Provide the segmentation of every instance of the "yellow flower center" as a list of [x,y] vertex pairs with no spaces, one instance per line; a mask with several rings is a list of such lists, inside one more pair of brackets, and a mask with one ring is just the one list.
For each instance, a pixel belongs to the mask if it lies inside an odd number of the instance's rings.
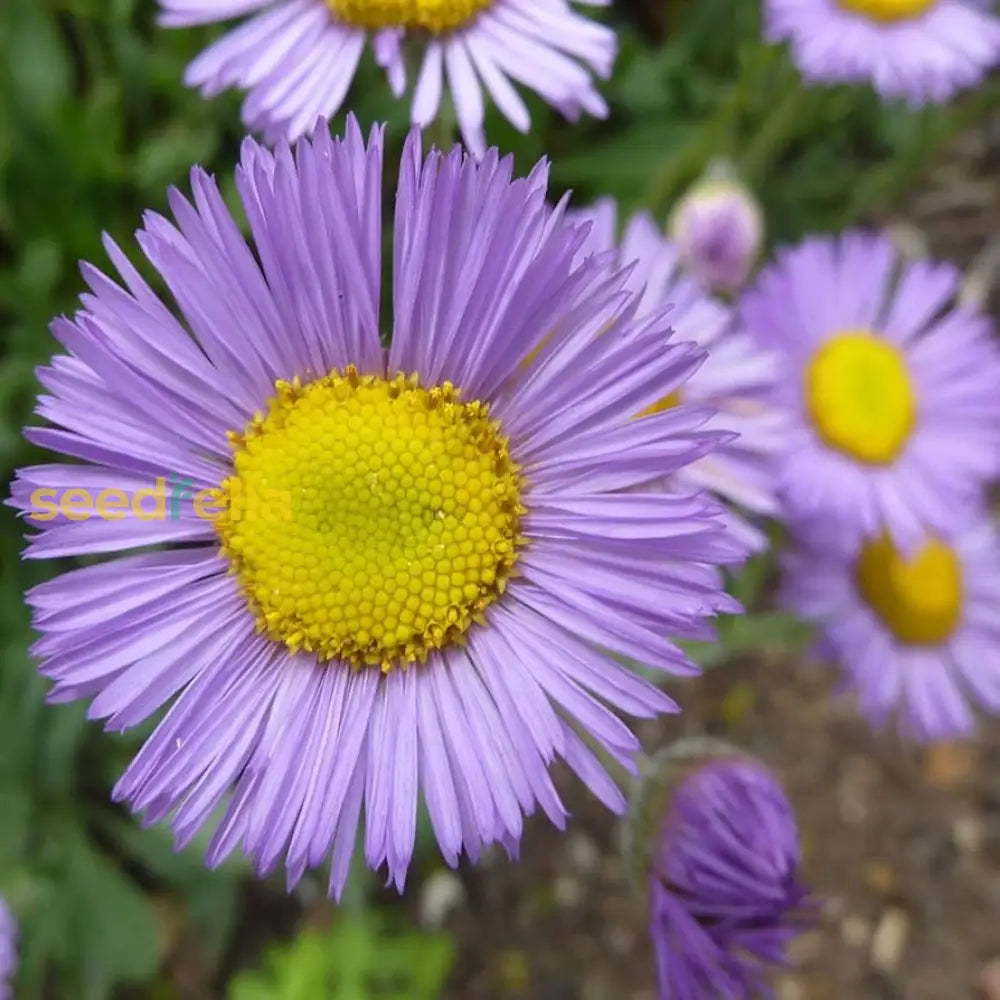
[[890,464],[902,451],[914,427],[917,413],[916,397],[903,355],[894,345],[865,331],[845,331],[831,338],[815,354],[805,371],[805,396],[806,408],[818,435],[828,445],[864,463]]
[[847,11],[858,14],[867,18],[883,22],[891,22],[915,18],[921,15],[936,4],[939,0],[839,0],[840,6]]
[[521,479],[498,423],[490,419],[488,404],[463,401],[449,382],[426,390],[414,376],[360,376],[351,366],[308,384],[278,382],[266,416],[259,413],[241,434],[232,433],[234,473],[219,489],[216,530],[262,631],[294,652],[303,648],[324,660],[338,658],[360,665],[380,665],[385,672],[397,664],[423,660],[430,651],[457,641],[505,589],[520,545]]
[[655,402],[643,410],[637,415],[639,418],[648,416],[669,410],[680,404],[681,400],[681,395],[680,390],[675,390]]
[[941,541],[932,538],[911,558],[905,559],[885,535],[864,545],[856,566],[856,581],[861,595],[899,641],[912,644],[937,644],[949,638],[960,621],[963,601],[962,566],[955,552]]
[[325,0],[328,7],[339,20],[354,27],[375,30],[389,28],[405,28],[413,30],[424,30],[434,34],[441,34],[461,28],[491,6],[494,0]]

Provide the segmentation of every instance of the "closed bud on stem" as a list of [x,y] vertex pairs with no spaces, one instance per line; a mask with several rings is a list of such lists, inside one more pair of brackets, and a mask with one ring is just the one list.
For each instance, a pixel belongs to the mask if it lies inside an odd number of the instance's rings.
[[633,798],[624,843],[630,873],[645,890],[661,1000],[703,1000],[707,997],[747,1000],[765,991],[769,969],[783,963],[786,946],[807,920],[815,904],[799,880],[798,833],[793,810],[775,776],[765,766],[731,745],[707,737],[682,740],[650,759],[643,768]]
[[717,292],[733,292],[745,282],[758,258],[764,238],[764,217],[757,201],[728,165],[718,163],[677,202],[668,222],[668,232],[677,243],[683,266],[708,289]]

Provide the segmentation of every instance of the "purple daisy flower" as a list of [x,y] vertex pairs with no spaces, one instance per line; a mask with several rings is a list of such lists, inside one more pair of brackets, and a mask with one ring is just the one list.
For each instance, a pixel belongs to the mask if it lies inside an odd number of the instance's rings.
[[873,537],[885,529],[903,548],[918,543],[927,529],[948,536],[956,525],[956,510],[977,505],[981,485],[1000,470],[1000,354],[992,340],[992,323],[977,311],[954,304],[961,274],[950,265],[925,260],[900,262],[888,238],[850,231],[838,237],[811,237],[797,247],[782,250],[742,299],[742,318],[748,330],[782,355],[774,399],[794,421],[779,466],[779,487],[793,520],[825,518],[839,529]]
[[1000,542],[985,514],[966,524],[949,543],[933,536],[925,537],[911,555],[902,554],[885,535],[858,546],[832,544],[826,527],[800,528],[797,549],[785,558],[784,604],[821,627],[820,653],[842,667],[848,688],[857,694],[862,712],[879,728],[896,712],[904,735],[926,740],[968,736],[975,727],[970,701],[1000,713]]
[[[683,491],[707,489],[720,498],[757,515],[770,516],[779,511],[775,496],[774,460],[785,442],[785,416],[769,403],[777,372],[776,357],[760,348],[750,336],[736,326],[731,308],[704,292],[696,281],[680,271],[678,245],[664,236],[648,213],[639,212],[630,219],[619,242],[616,236],[616,205],[612,199],[602,199],[590,209],[575,213],[577,218],[592,220],[593,227],[583,253],[592,254],[616,249],[618,264],[631,267],[626,286],[640,298],[640,315],[669,308],[669,318],[679,340],[692,340],[709,353],[705,364],[694,374],[681,391],[666,392],[650,411],[667,410],[681,401],[710,406],[718,412],[708,426],[731,435],[728,441],[708,456],[670,475],[669,484]],[[732,512],[728,516],[729,526],[753,550],[766,548],[765,534]]]
[[[396,97],[406,89],[406,70],[415,55],[419,64],[412,106],[413,123],[424,127],[438,116],[446,78],[464,141],[477,156],[484,151],[484,90],[514,127],[525,133],[530,129],[530,114],[513,81],[534,91],[571,121],[583,112],[605,118],[608,106],[593,85],[591,73],[608,78],[618,45],[614,31],[576,13],[567,0],[365,0],[160,0],[162,24],[175,28],[253,15],[204,51],[189,67],[184,80],[209,98],[232,86],[247,91],[242,113],[244,124],[271,139],[295,139],[311,131],[319,117],[335,115],[343,103],[369,39]],[[610,0],[576,0],[598,7]]]
[[515,850],[524,815],[539,806],[560,827],[566,815],[548,773],[559,757],[613,810],[624,801],[588,743],[629,769],[639,744],[614,710],[644,717],[677,710],[670,698],[610,657],[609,651],[673,673],[695,670],[670,638],[712,635],[703,616],[732,607],[711,564],[743,556],[708,500],[636,490],[652,464],[671,472],[705,454],[718,440],[704,408],[683,407],[637,422],[634,413],[683,384],[703,358],[694,344],[665,348],[666,323],[660,314],[642,319],[605,260],[574,264],[586,233],[546,204],[546,167],[512,181],[512,161],[491,150],[478,165],[457,148],[422,158],[418,133],[407,139],[395,201],[390,347],[380,340],[382,135],[377,129],[366,145],[353,119],[343,140],[326,131],[274,154],[247,139],[235,180],[254,241],[248,247],[209,175],[192,172],[193,203],[171,190],[172,221],[150,212],[136,240],[180,310],[175,316],[110,238],[104,243],[125,287],[88,265],[81,312],[52,326],[67,351],[39,373],[46,390],[37,412],[56,426],[29,430],[30,440],[80,461],[21,470],[11,500],[40,531],[29,539],[28,558],[92,555],[171,544],[65,573],[28,593],[53,700],[92,699],[89,715],[120,731],[171,705],[116,787],[115,794],[152,822],[169,817],[183,845],[224,806],[207,858],[214,866],[240,844],[262,874],[285,862],[291,884],[309,867],[332,857],[331,891],[342,890],[363,807],[365,858],[402,886],[413,849],[419,792],[448,862],[494,841]]
[[671,214],[667,229],[677,246],[683,266],[707,289],[722,292],[733,292],[744,284],[758,258],[764,238],[764,219],[759,205],[743,184],[724,175],[716,177],[710,176],[697,184],[680,199]]
[[806,80],[830,83],[871,83],[881,96],[888,99],[902,98],[914,104],[946,102],[958,91],[978,84],[990,69],[1000,63],[1000,19],[981,0],[765,0],[766,37],[773,42],[789,40],[795,60]]
[[667,792],[649,868],[650,924],[661,1000],[703,1000],[708,997],[742,1000],[767,992],[765,979],[772,967],[783,963],[787,944],[800,931],[813,904],[799,880],[798,831],[792,807],[775,777],[762,765],[725,744],[705,739],[690,739],[677,744],[659,758],[650,783],[666,781]]
[[14,1000],[12,982],[17,966],[17,952],[18,930],[17,924],[11,912],[4,899],[0,896],[0,1000]]

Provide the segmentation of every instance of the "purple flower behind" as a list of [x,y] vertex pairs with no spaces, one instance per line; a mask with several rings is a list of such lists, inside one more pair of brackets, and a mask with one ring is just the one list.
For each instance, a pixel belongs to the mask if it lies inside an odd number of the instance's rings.
[[911,550],[930,531],[949,539],[964,521],[955,514],[975,510],[982,487],[1000,473],[1000,357],[991,318],[957,300],[962,276],[953,265],[928,259],[903,260],[886,235],[851,229],[834,236],[812,235],[794,247],[780,248],[741,298],[741,323],[759,343],[778,352],[778,368],[771,405],[790,417],[785,446],[778,461],[777,484],[788,520],[819,520],[836,533],[872,539],[885,531],[904,549]]
[[740,1000],[767,992],[766,978],[770,968],[783,962],[786,946],[801,928],[810,907],[808,893],[799,880],[798,834],[793,810],[776,778],[761,764],[722,744],[701,740],[682,743],[668,751],[666,764],[679,767],[680,775],[672,784],[649,871],[650,923],[661,1000],[705,1000],[706,996]]
[[819,627],[818,653],[841,670],[844,688],[855,695],[862,715],[878,730],[894,719],[902,736],[921,741],[968,738],[974,734],[977,708],[992,714],[1000,713],[1000,614],[997,597],[1000,592],[1000,538],[989,514],[979,510],[967,519],[956,517],[956,536],[947,542],[931,534],[924,536],[911,554],[903,553],[884,536],[860,545],[848,538],[838,538],[825,520],[794,525],[793,545],[785,557],[782,605]]
[[960,91],[978,84],[990,69],[1000,63],[1000,19],[980,0],[912,0],[908,3],[886,3],[882,0],[765,0],[765,35],[770,42],[788,41],[799,70],[808,81],[827,83],[870,83],[884,99],[906,99],[910,104],[943,103]]
[[0,896],[0,1000],[13,1000],[12,983],[13,976],[17,966],[17,949],[18,927],[4,899]]
[[694,373],[682,391],[664,395],[653,408],[664,411],[682,403],[710,407],[716,411],[709,426],[731,437],[706,458],[685,467],[677,475],[659,478],[660,485],[681,492],[707,490],[734,508],[726,511],[728,529],[753,552],[767,547],[767,535],[743,516],[743,512],[762,518],[776,515],[780,509],[776,494],[775,469],[787,439],[787,414],[767,402],[776,390],[778,357],[760,346],[737,322],[729,305],[707,293],[700,283],[682,270],[679,244],[665,236],[648,213],[638,212],[627,221],[620,239],[616,238],[617,206],[613,199],[601,199],[588,208],[576,211],[574,218],[593,224],[581,255],[599,255],[614,250],[618,265],[628,268],[627,287],[638,296],[641,314],[667,308],[678,341],[693,341],[708,354],[704,364]]

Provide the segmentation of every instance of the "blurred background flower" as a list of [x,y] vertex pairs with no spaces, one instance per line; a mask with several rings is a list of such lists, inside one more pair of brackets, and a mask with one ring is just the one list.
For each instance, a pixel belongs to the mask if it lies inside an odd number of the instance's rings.
[[914,104],[946,101],[962,89],[975,85],[1000,62],[1000,20],[982,0],[766,0],[766,36],[773,41],[789,40],[797,64],[809,82],[840,83],[871,83],[880,94],[889,99],[902,98]]
[[160,0],[164,27],[188,27],[250,14],[250,19],[232,30],[198,56],[185,71],[185,81],[209,98],[232,86],[249,92],[241,110],[244,123],[273,141],[279,137],[291,140],[312,131],[318,117],[330,117],[342,108],[368,41],[395,97],[403,97],[409,71],[415,74],[412,114],[413,123],[428,125],[443,111],[456,117],[465,143],[477,153],[485,152],[484,94],[494,101],[516,128],[525,133],[531,126],[530,114],[514,83],[531,88],[571,121],[584,112],[603,118],[608,108],[589,75],[609,76],[616,51],[615,33],[575,12],[567,0],[399,0],[374,5],[366,0],[242,0],[221,4],[206,0]]
[[588,210],[580,210],[576,216],[593,224],[582,254],[598,254],[616,250],[615,266],[630,268],[627,286],[641,296],[640,312],[646,316],[667,308],[666,319],[679,337],[693,341],[708,352],[706,359],[683,387],[660,398],[646,413],[663,412],[686,402],[713,410],[705,426],[734,436],[707,456],[667,477],[661,477],[664,486],[681,491],[708,490],[728,505],[726,512],[729,530],[752,550],[762,551],[768,543],[763,532],[740,515],[740,510],[762,518],[778,513],[775,485],[775,461],[785,442],[788,430],[784,413],[770,402],[777,371],[777,358],[761,347],[739,326],[731,308],[702,289],[697,279],[682,270],[683,253],[679,244],[666,237],[649,214],[641,211],[626,222],[619,241],[616,203],[610,200],[601,200]]
[[880,727],[897,711],[904,734],[925,740],[970,736],[974,724],[970,701],[993,713],[1000,711],[1000,548],[990,518],[977,511],[965,521],[957,519],[954,540],[925,537],[910,554],[901,553],[886,536],[861,544],[832,545],[829,526],[819,523],[800,533],[787,564],[784,586],[788,607],[821,625],[821,650],[844,671],[849,688],[857,692],[862,711]]
[[927,529],[948,536],[961,525],[960,512],[977,506],[983,486],[1000,473],[1000,353],[989,317],[955,303],[961,276],[954,266],[927,260],[901,261],[887,237],[850,230],[834,238],[815,236],[792,248],[781,248],[741,299],[740,315],[748,331],[780,357],[772,405],[785,410],[794,422],[779,463],[778,488],[791,521],[823,518],[825,529],[872,538],[884,529],[903,549],[912,550]]

